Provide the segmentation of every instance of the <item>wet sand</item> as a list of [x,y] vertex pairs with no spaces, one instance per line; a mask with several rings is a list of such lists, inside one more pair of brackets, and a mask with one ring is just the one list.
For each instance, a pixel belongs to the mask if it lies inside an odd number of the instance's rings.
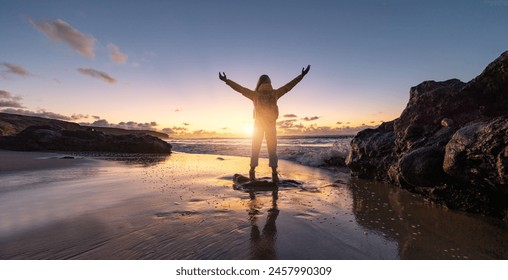
[[[318,259],[508,259],[508,230],[506,224],[493,219],[452,211],[429,203],[404,191],[369,181],[353,180],[346,173],[303,166],[285,161],[280,162],[281,178],[302,181],[302,187],[283,187],[276,191],[249,192],[232,189],[233,174],[248,170],[249,158],[175,153],[166,157],[111,157],[107,160],[78,156],[74,159],[61,159],[62,155],[45,153],[0,152],[0,259]],[[257,176],[270,176],[266,160],[261,160]]]

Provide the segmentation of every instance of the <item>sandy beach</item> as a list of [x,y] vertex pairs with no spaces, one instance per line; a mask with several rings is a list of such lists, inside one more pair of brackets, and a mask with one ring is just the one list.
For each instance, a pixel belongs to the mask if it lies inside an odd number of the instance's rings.
[[[496,220],[449,210],[429,203],[404,191],[378,183],[353,179],[347,173],[304,166],[286,161],[280,161],[281,179],[292,179],[302,183],[301,187],[281,187],[277,192],[267,191],[251,192],[232,189],[233,173],[246,173],[249,159],[242,157],[174,153],[169,156],[123,156],[103,158],[80,156],[64,159],[65,154],[0,151],[0,259],[318,259],[508,259],[508,231],[505,224]],[[266,160],[261,160],[258,176],[270,176]]]

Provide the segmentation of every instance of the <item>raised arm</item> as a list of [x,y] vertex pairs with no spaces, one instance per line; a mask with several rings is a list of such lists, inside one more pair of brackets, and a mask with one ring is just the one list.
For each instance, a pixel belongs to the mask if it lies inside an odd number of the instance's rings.
[[252,100],[254,97],[256,93],[253,91],[240,85],[233,81],[229,79],[227,79],[226,75],[223,71],[222,75],[219,71],[219,79],[223,81],[228,85],[234,90],[240,93],[246,97]]
[[310,69],[310,65],[308,65],[307,68],[302,68],[302,73],[295,78],[291,81],[285,85],[275,91],[277,98],[278,99],[288,92],[302,80],[304,76],[308,73]]

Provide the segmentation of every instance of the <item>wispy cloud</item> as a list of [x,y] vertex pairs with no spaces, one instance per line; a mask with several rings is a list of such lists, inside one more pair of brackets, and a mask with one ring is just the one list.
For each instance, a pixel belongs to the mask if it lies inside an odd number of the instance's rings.
[[53,20],[39,21],[29,19],[30,23],[38,30],[45,35],[51,39],[57,42],[66,44],[72,48],[80,54],[91,60],[93,60],[95,56],[94,53],[94,45],[96,40],[93,36],[84,34],[70,25],[64,21],[60,19]]
[[293,128],[299,125],[295,124],[296,120],[295,119],[291,119],[289,120],[285,120],[279,121],[276,123],[279,128],[286,129]]
[[121,52],[119,48],[119,47],[112,43],[109,43],[107,47],[108,47],[110,60],[115,63],[121,64],[125,64],[127,61],[128,56]]
[[18,96],[14,96],[9,92],[4,90],[0,90],[0,108],[22,108],[24,107],[20,102],[22,98]]
[[0,72],[1,73],[3,73],[2,77],[8,74],[12,74],[22,76],[30,76],[31,74],[26,69],[19,65],[14,64],[5,62],[4,62],[0,64],[1,65],[5,66],[7,69],[3,71]]
[[162,132],[172,135],[177,134],[182,134],[187,132],[189,130],[185,127],[175,127],[175,126],[171,128],[164,128],[163,127]]
[[73,116],[68,116],[52,112],[47,111],[44,109],[38,109],[37,111],[33,111],[20,109],[15,109],[10,108],[2,110],[2,112],[7,113],[23,115],[39,117],[55,119],[67,121],[75,121],[87,115],[77,114],[71,115]]
[[112,84],[116,83],[116,80],[113,78],[108,74],[104,72],[90,68],[78,68],[77,71],[82,74],[85,75],[95,78],[101,79],[106,82]]
[[[20,109],[11,108],[1,109],[1,105],[0,106],[0,112],[23,115],[39,117],[62,120],[67,121],[74,121],[85,120],[83,121],[78,123],[86,126],[95,126],[104,127],[121,128],[131,130],[151,130],[156,131],[157,129],[158,123],[154,121],[142,123],[131,121],[116,123],[110,123],[105,119],[100,119],[99,116],[84,114],[73,114],[69,116],[57,113],[47,111],[44,109],[39,109],[35,111]],[[0,90],[0,105],[2,103],[1,98],[6,97],[12,96],[8,92]],[[95,119],[95,121],[91,123],[85,121],[90,118]],[[186,128],[175,128],[175,131],[182,130],[186,130]]]
[[221,135],[215,131],[210,131],[204,130],[200,129],[202,130],[196,130],[191,132],[192,137],[213,137],[219,135]]
[[4,100],[0,99],[0,108],[22,108],[23,106],[18,102],[11,100]]
[[4,90],[0,90],[0,98],[11,99],[15,97],[9,92]]
[[364,124],[357,126],[353,127],[348,125],[340,127],[320,126],[313,124],[309,125],[305,125],[295,119],[286,120],[278,121],[277,124],[278,131],[282,134],[293,135],[353,135],[362,130],[367,128],[371,128],[376,127]]
[[298,116],[294,114],[284,114],[283,117],[286,118],[297,118]]
[[[122,122],[116,124],[114,123],[110,123],[105,119],[99,119],[91,123],[80,123],[83,125],[91,126],[106,127],[119,128],[131,130],[155,130],[158,125],[155,121],[150,122],[140,123],[132,121]],[[96,119],[97,116],[91,116]]]
[[312,117],[305,117],[300,120],[309,121],[317,120],[321,117],[316,116]]
[[73,120],[75,120],[85,119],[89,118],[89,115],[88,114],[74,114],[69,117]]

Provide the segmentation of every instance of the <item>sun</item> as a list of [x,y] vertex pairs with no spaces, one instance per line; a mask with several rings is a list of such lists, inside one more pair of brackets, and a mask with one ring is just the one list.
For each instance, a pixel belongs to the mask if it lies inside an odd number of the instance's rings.
[[246,136],[252,136],[253,132],[253,125],[251,124],[244,124],[242,127],[243,134]]

